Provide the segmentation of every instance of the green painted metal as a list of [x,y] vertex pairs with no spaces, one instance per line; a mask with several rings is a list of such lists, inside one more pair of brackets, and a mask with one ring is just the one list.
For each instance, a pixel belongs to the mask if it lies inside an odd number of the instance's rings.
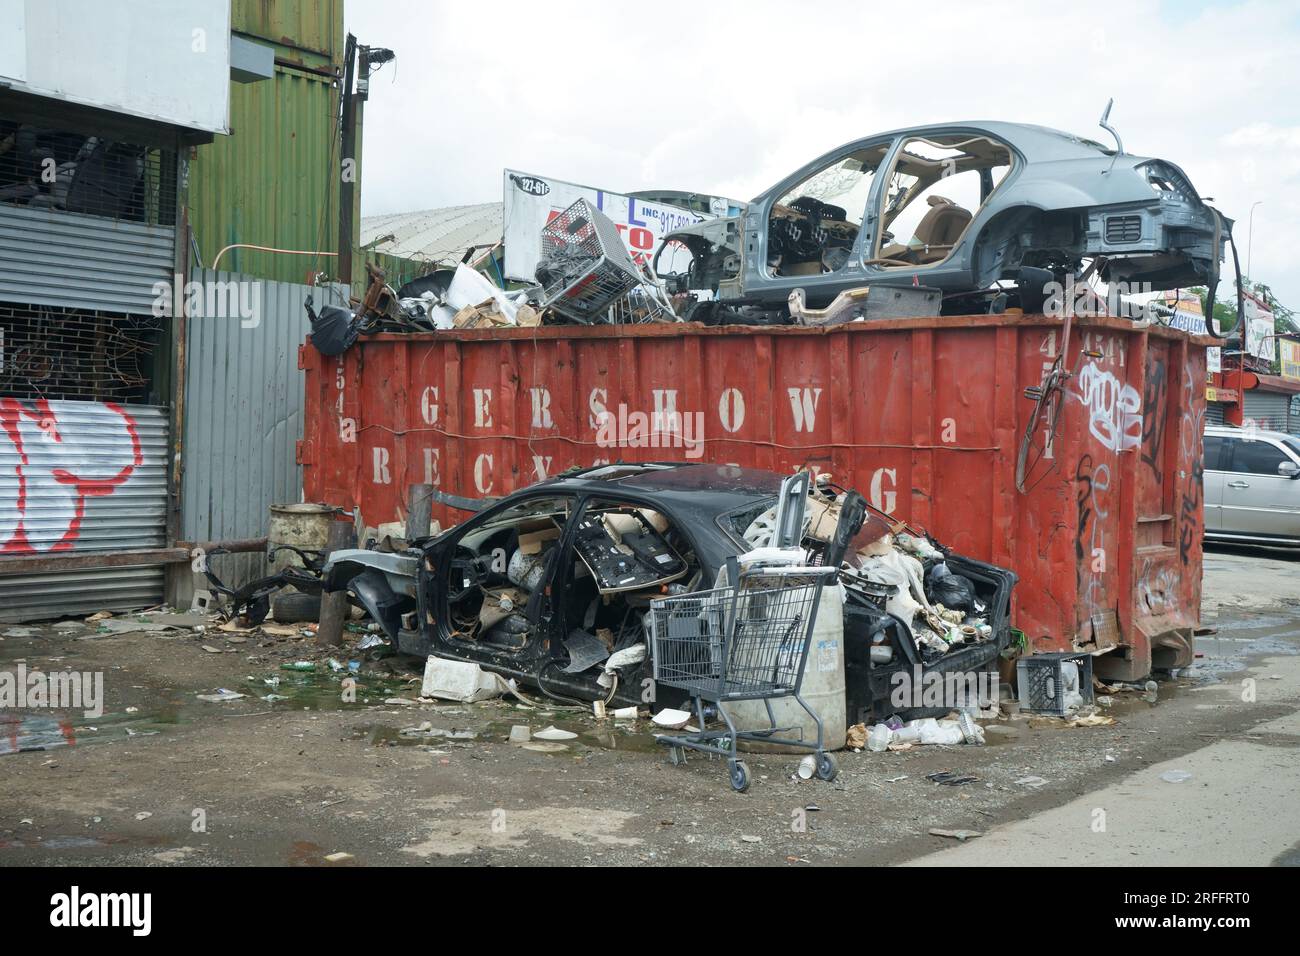
[[[284,249],[337,252],[338,188],[337,90],[321,77],[277,65],[272,81],[231,85],[231,134],[194,150],[190,165],[189,215],[203,267],[212,267],[219,250],[231,244],[246,243]],[[235,248],[222,257],[219,268],[271,279],[301,282],[312,271],[333,272],[334,258],[324,256],[282,255]]]
[[[261,278],[301,283],[317,272],[336,277],[338,245],[340,157],[339,98],[346,35],[343,26],[343,0],[233,0],[232,30],[275,47],[275,77],[249,84],[231,83],[230,133],[191,151],[187,209],[199,256],[196,266],[211,268],[221,249],[238,243],[317,253],[309,256],[233,249],[225,253],[216,267]],[[353,293],[364,292],[366,254],[359,251],[353,255]],[[419,275],[418,265],[395,259],[384,267],[394,274]],[[360,247],[360,188],[356,190],[352,248]],[[357,143],[363,144],[364,109],[358,111]],[[354,172],[360,184],[363,150]]]
[[[276,54],[311,66],[322,65],[311,60],[323,59],[326,64],[341,67],[345,40],[343,0],[232,0],[231,29],[252,39],[262,39],[284,49]],[[298,54],[316,54],[316,57],[299,57]]]

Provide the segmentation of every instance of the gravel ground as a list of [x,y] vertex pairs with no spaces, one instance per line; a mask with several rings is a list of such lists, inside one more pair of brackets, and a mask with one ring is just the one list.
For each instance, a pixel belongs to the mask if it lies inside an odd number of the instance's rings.
[[[723,764],[694,754],[685,766],[671,766],[650,735],[649,722],[596,721],[591,715],[501,701],[464,706],[385,702],[418,695],[418,675],[398,664],[371,661],[345,645],[338,660],[362,660],[354,703],[341,700],[341,681],[311,640],[294,630],[282,635],[132,629],[142,623],[135,614],[93,624],[0,626],[0,669],[104,671],[103,716],[28,711],[40,719],[60,717],[75,743],[0,757],[0,865],[198,865],[535,864],[638,863],[893,864],[954,846],[931,828],[987,832],[1052,811],[1166,761],[1295,715],[1300,706],[1299,668],[1277,666],[1300,650],[1300,597],[1269,586],[1270,579],[1297,580],[1295,559],[1234,550],[1207,554],[1205,619],[1220,631],[1197,647],[1204,655],[1190,672],[1161,682],[1154,701],[1138,690],[1114,694],[1112,726],[1068,728],[1057,722],[1023,718],[987,724],[988,746],[920,747],[897,753],[840,752],[840,776],[831,783],[794,777],[797,756],[750,755],[751,792],[731,792]],[[554,753],[522,748],[506,742],[512,724],[568,728],[579,735]],[[925,776],[944,769],[978,778],[961,786],[941,786]],[[280,664],[303,658],[317,663],[312,673],[285,672]],[[223,687],[246,695],[226,703],[200,700]],[[1240,680],[1256,679],[1254,701],[1241,701]],[[1278,834],[1278,847],[1294,846],[1300,834]],[[427,733],[405,737],[401,730],[424,724]]]

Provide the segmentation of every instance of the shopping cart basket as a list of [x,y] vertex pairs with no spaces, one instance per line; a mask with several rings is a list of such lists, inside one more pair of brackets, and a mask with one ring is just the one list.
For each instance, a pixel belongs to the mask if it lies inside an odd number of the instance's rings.
[[[649,606],[655,684],[684,690],[691,695],[698,731],[683,736],[660,736],[659,742],[670,747],[670,757],[675,764],[683,760],[685,748],[727,757],[732,787],[741,793],[749,787],[748,769],[737,757],[737,740],[747,739],[814,750],[818,776],[829,781],[838,773],[833,758],[825,752],[822,719],[800,696],[800,686],[823,587],[837,578],[838,567],[771,567],[738,573],[733,559],[728,570],[732,586],[659,599]],[[706,730],[703,703],[763,699],[770,726],[754,730],[739,730],[722,706],[715,707],[727,729]],[[791,696],[814,719],[817,728],[816,741],[781,737],[792,728],[778,728],[770,701]]]

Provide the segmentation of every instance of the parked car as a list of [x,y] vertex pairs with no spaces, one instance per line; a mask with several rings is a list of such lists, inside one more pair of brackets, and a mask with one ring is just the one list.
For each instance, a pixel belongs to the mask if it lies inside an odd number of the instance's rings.
[[[325,566],[322,583],[325,591],[347,590],[381,624],[394,647],[403,653],[471,661],[560,697],[587,700],[609,695],[600,666],[582,666],[596,638],[610,654],[647,644],[642,616],[654,597],[711,588],[728,558],[751,551],[776,507],[784,476],[772,472],[711,464],[612,464],[565,473],[487,503],[455,498],[458,507],[483,509],[466,521],[399,555],[357,549],[336,553]],[[850,718],[855,723],[886,702],[890,674],[897,669],[932,666],[947,670],[988,670],[1010,638],[1010,604],[1014,573],[954,554],[930,544],[924,570],[943,559],[949,572],[969,581],[979,623],[988,627],[987,637],[939,655],[919,648],[907,625],[885,610],[889,588],[847,584],[845,616]],[[900,527],[894,519],[869,509],[868,518],[852,542],[850,556]],[[642,679],[650,674],[650,662],[622,672],[619,700],[638,704]],[[871,643],[889,643],[895,648],[889,668],[871,664]],[[845,490],[821,484],[812,493],[821,507],[831,508]],[[815,556],[825,545],[814,528],[803,541]]]
[[1166,160],[1131,155],[1072,134],[1038,126],[1001,122],[960,122],[889,131],[846,144],[805,165],[751,201],[740,216],[707,220],[668,235],[654,266],[671,291],[708,290],[723,302],[699,304],[694,317],[716,314],[730,303],[746,305],[752,315],[785,304],[794,289],[803,289],[809,306],[825,306],[839,293],[864,286],[924,286],[944,290],[946,312],[986,311],[997,297],[990,287],[999,280],[1013,280],[1017,287],[999,301],[1037,312],[1043,301],[1043,284],[1079,273],[1085,260],[1095,260],[1099,277],[1107,282],[1150,283],[1155,290],[1215,284],[1231,222],[1205,203],[1180,168]]
[[1209,425],[1204,435],[1204,507],[1205,537],[1210,540],[1259,544],[1286,547],[1300,547],[1300,438],[1280,432]]

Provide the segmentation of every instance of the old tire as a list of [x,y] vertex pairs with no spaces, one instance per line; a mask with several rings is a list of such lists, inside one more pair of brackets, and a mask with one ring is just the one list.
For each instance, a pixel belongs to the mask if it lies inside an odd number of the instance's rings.
[[319,622],[321,610],[321,596],[292,591],[283,591],[275,596],[272,602],[272,614],[277,623]]

